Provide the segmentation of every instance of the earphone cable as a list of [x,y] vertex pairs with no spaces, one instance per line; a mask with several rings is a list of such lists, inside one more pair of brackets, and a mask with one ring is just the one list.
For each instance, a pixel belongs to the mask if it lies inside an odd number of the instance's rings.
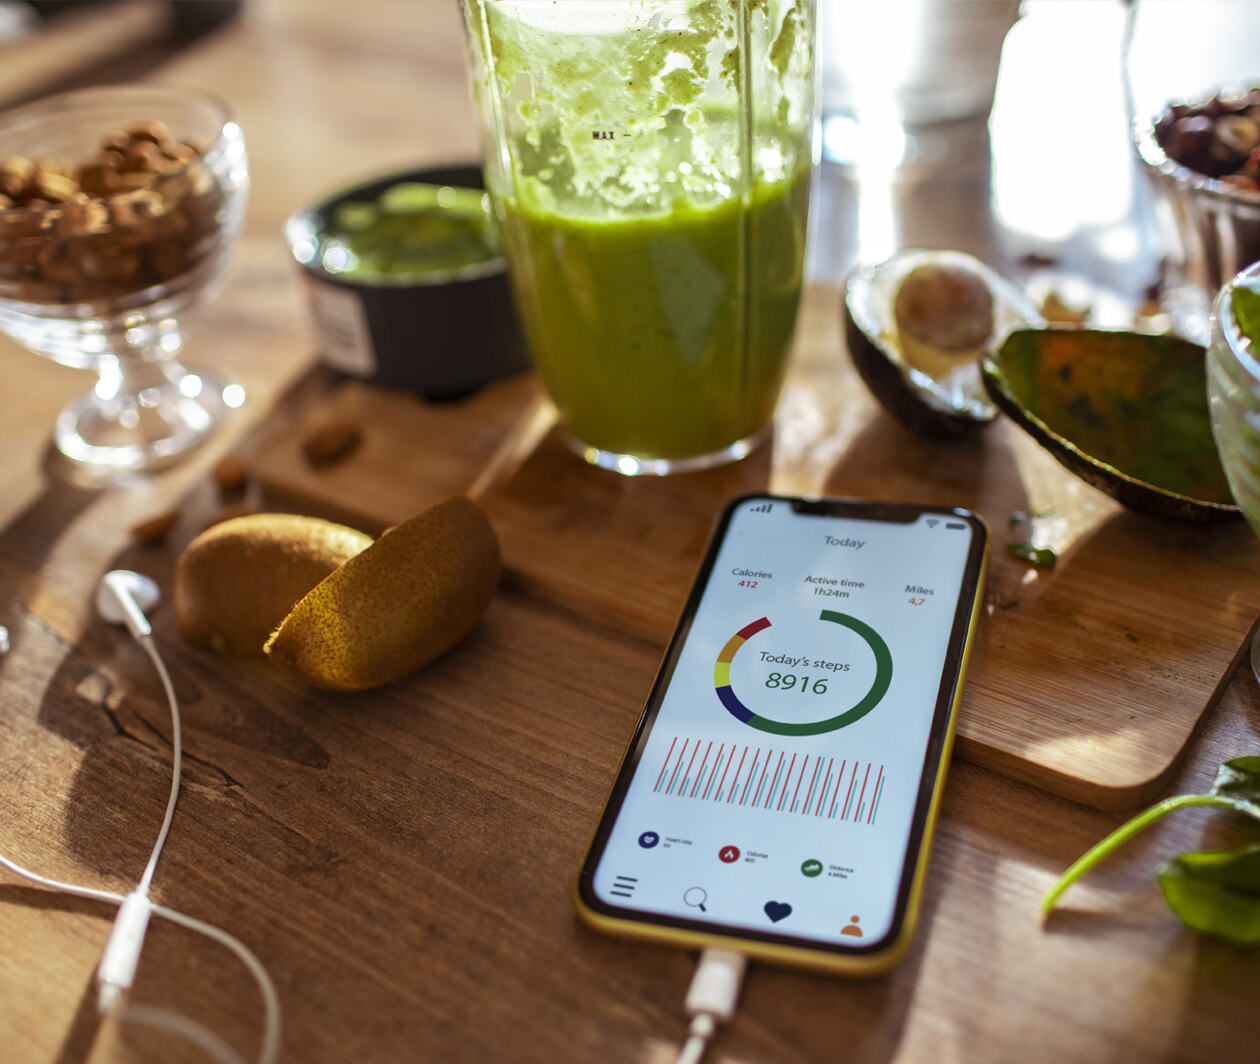
[[[274,984],[260,960],[243,942],[221,928],[162,905],[155,905],[151,906],[154,914],[217,941],[234,954],[251,973],[258,985],[264,1006],[264,1031],[257,1064],[274,1064],[278,1057],[281,1029],[281,1016],[278,995]],[[47,889],[106,903],[116,907],[122,904],[124,896],[118,893],[73,884],[38,875],[0,854],[0,864],[16,875]],[[123,1009],[117,1017],[126,1020],[131,1009]]]
[[[101,1001],[108,1015],[121,1021],[131,1021],[167,1030],[186,1038],[222,1064],[239,1064],[240,1059],[221,1038],[197,1023],[169,1010],[121,1003],[120,991],[128,987],[143,941],[148,911],[217,941],[236,955],[255,978],[264,1004],[264,1024],[258,1064],[275,1064],[279,1051],[281,1020],[278,993],[263,964],[245,944],[221,928],[164,906],[150,903],[147,897],[156,867],[171,827],[182,779],[182,722],[177,698],[168,670],[147,630],[132,633],[146,652],[160,677],[168,702],[172,723],[172,780],[164,817],[145,869],[136,890],[128,896],[56,880],[36,874],[0,854],[0,864],[18,876],[47,889],[105,903],[124,909],[137,900],[145,911],[137,933],[130,936],[119,951],[130,955],[124,960],[125,985],[103,988]],[[112,951],[108,946],[97,975],[100,980]],[[110,945],[119,933],[119,921],[115,923]]]
[[161,905],[153,905],[153,913],[216,941],[235,954],[256,980],[263,1001],[264,1013],[264,1029],[258,1064],[274,1064],[279,1054],[281,1027],[281,1014],[278,994],[274,983],[258,957],[239,939],[215,925]]
[[50,890],[99,901],[116,906],[122,904],[123,896],[116,893],[68,883],[41,876],[22,867],[0,854],[0,864],[18,876]]
[[218,1064],[244,1064],[243,1060],[221,1037],[202,1025],[172,1010],[149,1006],[128,1004],[119,1006],[111,1015],[115,1020],[143,1025],[178,1035],[199,1048]]
[[179,794],[182,776],[182,731],[181,714],[171,678],[151,636],[144,635],[136,637],[156,669],[167,697],[171,715],[173,755],[169,796],[163,820],[155,844],[136,890],[142,894],[147,895],[163,848],[171,826]]

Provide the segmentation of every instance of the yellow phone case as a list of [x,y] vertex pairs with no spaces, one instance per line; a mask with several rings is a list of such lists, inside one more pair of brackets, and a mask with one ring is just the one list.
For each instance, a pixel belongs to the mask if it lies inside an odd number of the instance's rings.
[[[883,974],[896,965],[909,947],[916,927],[924,880],[954,741],[958,711],[966,681],[986,583],[990,549],[987,527],[979,515],[974,515],[984,532],[984,547],[973,594],[967,628],[935,780],[914,865],[906,910],[896,936],[877,952],[851,954],[765,942],[743,936],[679,928],[601,913],[588,905],[582,893],[582,873],[574,883],[574,899],[579,917],[587,926],[607,934],[689,948],[719,947],[738,951],[753,959],[851,977],[869,977]],[[615,791],[638,737],[637,728],[627,745],[586,852],[590,854],[599,829],[608,814]],[[666,649],[658,674],[670,652]]]

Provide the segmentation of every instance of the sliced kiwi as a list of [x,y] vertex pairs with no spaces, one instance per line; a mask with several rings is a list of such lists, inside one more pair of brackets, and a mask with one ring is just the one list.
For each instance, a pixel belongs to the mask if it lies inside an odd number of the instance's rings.
[[473,629],[493,596],[502,566],[497,536],[484,512],[467,498],[456,496],[385,532],[376,542],[332,573],[301,599],[267,642],[265,651],[273,662],[298,679],[312,686],[337,690],[360,690],[389,683],[415,670],[452,647]]
[[261,654],[267,638],[293,607],[311,588],[373,542],[369,535],[319,518],[290,514],[262,513],[242,516],[218,523],[194,539],[182,552],[177,563],[175,581],[175,606],[179,631],[191,643],[221,652],[240,654]]

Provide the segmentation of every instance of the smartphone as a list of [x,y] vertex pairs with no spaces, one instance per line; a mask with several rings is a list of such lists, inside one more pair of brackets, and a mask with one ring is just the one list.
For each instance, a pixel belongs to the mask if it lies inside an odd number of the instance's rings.
[[583,920],[601,930],[689,946],[724,945],[755,957],[852,974],[875,974],[892,966],[910,942],[989,557],[987,530],[979,517],[963,509],[856,500],[755,495],[734,500],[722,513],[612,788],[577,883],[577,904]]

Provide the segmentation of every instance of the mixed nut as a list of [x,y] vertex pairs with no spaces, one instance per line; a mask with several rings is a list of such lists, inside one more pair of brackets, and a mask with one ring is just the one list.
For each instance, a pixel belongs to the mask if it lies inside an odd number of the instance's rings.
[[0,161],[0,297],[38,304],[90,303],[127,296],[168,282],[192,270],[215,251],[225,193],[204,160],[202,147],[179,139],[160,121],[131,124],[105,137],[95,155],[82,161],[14,156]]
[[1155,124],[1155,138],[1170,159],[1194,171],[1243,189],[1260,191],[1260,86],[1240,96],[1230,97],[1218,93],[1205,102],[1196,104],[1174,103]]

